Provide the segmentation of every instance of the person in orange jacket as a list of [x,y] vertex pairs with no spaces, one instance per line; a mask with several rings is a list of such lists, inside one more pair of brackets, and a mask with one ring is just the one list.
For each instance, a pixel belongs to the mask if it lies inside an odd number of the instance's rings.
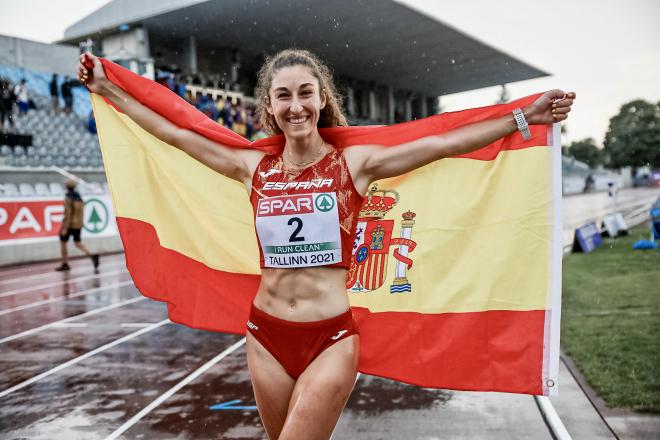
[[91,258],[95,270],[97,270],[99,263],[99,255],[91,253],[81,241],[81,231],[83,224],[83,217],[84,203],[80,194],[76,189],[77,183],[73,180],[67,180],[65,184],[67,189],[64,202],[65,209],[63,221],[59,233],[62,264],[55,269],[57,271],[67,271],[71,269],[68,263],[68,250],[67,246],[69,238],[73,236],[74,245],[89,257]]

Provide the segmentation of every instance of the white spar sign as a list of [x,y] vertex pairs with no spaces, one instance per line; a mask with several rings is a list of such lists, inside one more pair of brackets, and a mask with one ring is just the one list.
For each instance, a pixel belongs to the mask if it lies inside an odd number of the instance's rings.
[[[62,198],[25,198],[23,199],[0,199],[0,243],[6,244],[18,240],[54,237],[58,234],[61,223],[64,217],[64,207]],[[83,228],[87,236],[106,236],[118,234],[117,227],[109,196],[91,196],[86,198],[83,216],[84,220]]]
[[61,224],[64,214],[64,205],[58,205],[50,204],[42,207],[42,212],[40,216],[43,220],[43,226],[37,219],[31,208],[27,206],[22,206],[11,218],[6,208],[0,206],[0,226],[4,225],[11,220],[8,230],[10,234],[15,234],[21,230],[27,229],[35,232],[50,231],[54,230],[54,223]]

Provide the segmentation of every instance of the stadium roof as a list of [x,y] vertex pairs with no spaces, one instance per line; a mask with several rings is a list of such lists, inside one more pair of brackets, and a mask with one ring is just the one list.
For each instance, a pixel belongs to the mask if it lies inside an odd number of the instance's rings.
[[97,38],[102,35],[117,33],[119,24],[143,25],[149,30],[150,40],[158,40],[161,44],[180,41],[190,35],[194,35],[198,44],[205,47],[226,47],[239,49],[243,67],[256,70],[262,62],[264,54],[290,47],[305,48],[317,53],[332,66],[336,75],[393,86],[397,89],[409,90],[429,96],[452,93],[539,77],[547,74],[422,13],[391,0],[341,0],[325,1],[303,0],[143,0],[114,0],[66,29],[62,42],[75,43],[88,37]]

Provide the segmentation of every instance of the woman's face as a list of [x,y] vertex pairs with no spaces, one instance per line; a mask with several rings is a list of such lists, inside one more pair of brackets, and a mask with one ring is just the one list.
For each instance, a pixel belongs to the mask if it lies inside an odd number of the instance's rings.
[[304,66],[298,65],[282,68],[274,73],[269,93],[269,101],[267,110],[275,119],[278,126],[287,138],[300,139],[306,138],[317,130],[317,124],[320,116],[320,112],[326,105],[325,95],[320,94],[318,79]]

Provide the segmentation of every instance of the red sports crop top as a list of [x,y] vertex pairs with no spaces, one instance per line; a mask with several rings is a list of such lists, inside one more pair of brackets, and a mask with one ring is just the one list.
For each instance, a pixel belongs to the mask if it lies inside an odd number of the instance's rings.
[[342,152],[334,148],[317,163],[301,170],[284,170],[282,154],[266,155],[259,163],[253,175],[250,198],[253,208],[260,252],[260,267],[287,268],[325,266],[350,268],[351,263],[353,239],[358,216],[364,198],[355,188]]

